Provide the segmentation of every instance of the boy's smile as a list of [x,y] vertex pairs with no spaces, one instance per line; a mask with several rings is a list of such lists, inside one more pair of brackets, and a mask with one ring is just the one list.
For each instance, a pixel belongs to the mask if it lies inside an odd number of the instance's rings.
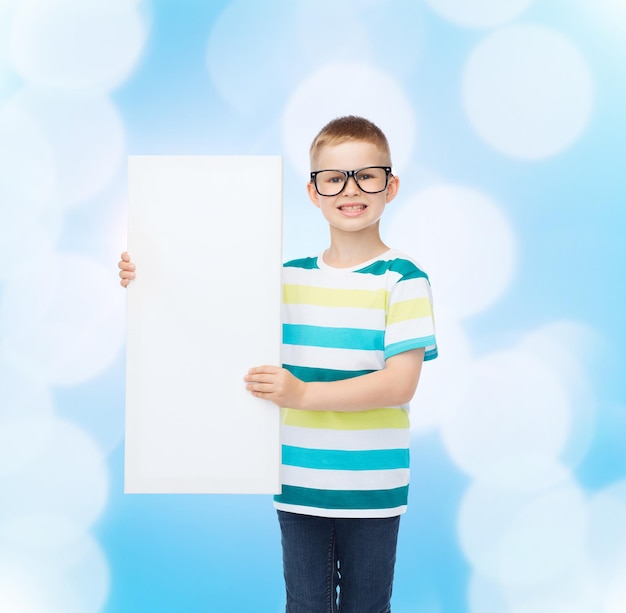
[[367,205],[363,204],[343,204],[338,207],[341,212],[350,217],[359,215],[367,209]]

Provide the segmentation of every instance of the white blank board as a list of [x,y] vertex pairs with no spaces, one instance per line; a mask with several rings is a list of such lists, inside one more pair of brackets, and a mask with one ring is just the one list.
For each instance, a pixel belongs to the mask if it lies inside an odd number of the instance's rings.
[[137,277],[128,288],[125,472],[125,493],[275,493],[279,491],[279,409],[270,402],[256,398],[246,391],[243,377],[250,367],[263,364],[280,364],[280,285],[282,250],[282,159],[278,156],[129,156],[129,188],[128,251],[136,265]]

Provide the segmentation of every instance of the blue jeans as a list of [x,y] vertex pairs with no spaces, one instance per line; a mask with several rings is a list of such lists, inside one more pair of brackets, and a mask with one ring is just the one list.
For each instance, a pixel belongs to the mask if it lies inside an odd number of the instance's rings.
[[283,563],[287,600],[286,613],[389,613],[394,571],[399,523],[400,517],[376,519],[366,518],[342,519],[324,518],[278,511],[283,551]]

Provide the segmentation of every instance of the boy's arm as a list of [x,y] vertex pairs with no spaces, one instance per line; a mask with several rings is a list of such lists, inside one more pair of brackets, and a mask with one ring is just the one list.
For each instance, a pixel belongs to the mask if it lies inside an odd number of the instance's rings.
[[391,406],[397,406],[408,403],[414,395],[420,376],[425,350],[421,348],[401,353],[387,359],[384,369],[353,378],[329,382],[305,382],[298,379],[285,369],[273,366],[261,366],[250,369],[244,380],[247,382],[246,388],[255,396],[270,400],[279,406],[305,410],[324,411],[353,412]]

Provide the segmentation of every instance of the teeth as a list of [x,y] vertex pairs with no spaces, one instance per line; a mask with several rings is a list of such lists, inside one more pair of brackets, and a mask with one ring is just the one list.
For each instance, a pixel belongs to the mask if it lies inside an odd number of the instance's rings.
[[350,211],[354,211],[363,210],[365,207],[365,205],[353,205],[351,206],[341,206],[340,208],[341,210]]

